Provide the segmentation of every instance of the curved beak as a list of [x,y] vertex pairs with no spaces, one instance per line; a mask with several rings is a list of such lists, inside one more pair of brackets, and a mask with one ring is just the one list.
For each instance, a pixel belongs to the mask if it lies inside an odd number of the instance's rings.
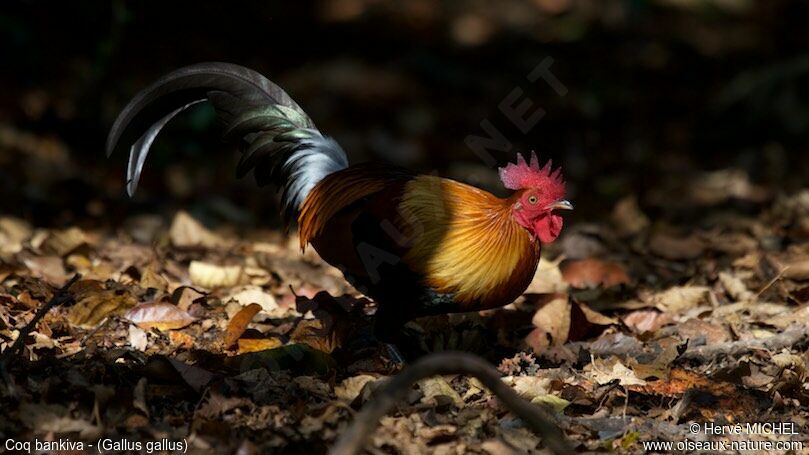
[[569,201],[565,200],[558,200],[548,206],[547,208],[551,210],[573,210],[574,208],[572,204]]

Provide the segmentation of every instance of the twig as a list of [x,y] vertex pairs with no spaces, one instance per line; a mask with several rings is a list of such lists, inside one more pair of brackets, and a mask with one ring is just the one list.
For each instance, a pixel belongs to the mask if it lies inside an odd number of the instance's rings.
[[510,410],[527,423],[530,428],[541,436],[545,445],[555,454],[567,454],[574,453],[561,430],[544,410],[523,399],[501,380],[501,376],[497,370],[479,357],[467,353],[457,352],[443,352],[429,355],[416,362],[391,379],[375,396],[356,417],[350,427],[343,433],[329,453],[333,455],[354,455],[360,452],[365,442],[380,421],[417,381],[432,376],[450,374],[463,374],[473,376],[482,382]]
[[19,334],[15,341],[0,355],[0,366],[4,367],[7,363],[16,353],[19,350],[24,346],[25,340],[29,334],[40,320],[44,317],[51,308],[63,304],[72,299],[71,295],[67,293],[68,289],[77,281],[81,278],[81,274],[75,274],[66,284],[59,289],[45,305],[41,306],[30,322],[18,332]]
[[789,265],[784,267],[764,286],[755,294],[755,298],[757,299],[768,289],[779,280],[790,267]]

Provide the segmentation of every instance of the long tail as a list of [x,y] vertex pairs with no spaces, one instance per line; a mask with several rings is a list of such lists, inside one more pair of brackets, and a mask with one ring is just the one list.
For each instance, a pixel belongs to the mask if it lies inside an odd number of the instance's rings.
[[326,176],[349,166],[346,154],[334,140],[320,132],[309,117],[282,89],[260,74],[248,68],[226,63],[201,63],[179,69],[164,76],[136,95],[120,113],[107,137],[106,150],[108,157],[121,142],[131,145],[127,171],[127,190],[130,196],[134,194],[149,150],[158,133],[173,117],[194,104],[205,101],[210,102],[225,125],[224,139],[242,139],[242,156],[237,167],[237,176],[242,177],[252,169],[259,187],[273,182],[282,189],[282,212],[286,220],[296,218],[300,207],[313,187]]

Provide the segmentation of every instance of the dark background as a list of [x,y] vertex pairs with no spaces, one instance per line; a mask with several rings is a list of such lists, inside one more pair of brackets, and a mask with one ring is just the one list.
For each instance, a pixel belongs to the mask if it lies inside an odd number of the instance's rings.
[[[233,62],[256,69],[286,89],[325,132],[338,139],[353,162],[383,160],[476,183],[493,190],[499,186],[495,174],[463,142],[469,134],[482,134],[480,122],[487,118],[515,144],[512,153],[495,155],[502,163],[517,151],[533,151],[562,165],[576,209],[573,221],[595,220],[608,214],[617,201],[633,193],[651,216],[687,216],[702,207],[686,198],[688,188],[712,177],[721,181],[711,189],[742,197],[754,189],[772,195],[802,188],[809,173],[806,141],[809,130],[809,8],[805,2],[734,0],[639,0],[429,1],[346,0],[310,2],[203,2],[199,1],[133,2],[117,1],[3,1],[0,17],[0,209],[44,226],[117,224],[136,211],[169,213],[179,207],[189,208],[209,221],[236,221],[245,225],[277,225],[274,190],[256,188],[251,179],[234,180],[235,149],[221,142],[213,111],[202,107],[178,119],[158,139],[146,167],[138,196],[131,202],[124,193],[125,149],[106,160],[102,149],[107,132],[117,113],[136,92],[164,73],[187,64],[212,60]],[[499,102],[516,87],[547,113],[535,128],[523,135],[498,109]],[[555,59],[551,69],[569,91],[560,97],[544,81],[528,82],[526,74],[547,56]]]

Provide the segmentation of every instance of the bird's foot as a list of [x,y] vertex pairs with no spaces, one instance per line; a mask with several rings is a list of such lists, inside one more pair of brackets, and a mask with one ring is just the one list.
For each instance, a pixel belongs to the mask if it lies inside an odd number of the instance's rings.
[[403,356],[399,350],[394,344],[388,343],[383,342],[382,345],[385,353],[390,361],[397,367],[402,367],[406,364],[405,360]]

